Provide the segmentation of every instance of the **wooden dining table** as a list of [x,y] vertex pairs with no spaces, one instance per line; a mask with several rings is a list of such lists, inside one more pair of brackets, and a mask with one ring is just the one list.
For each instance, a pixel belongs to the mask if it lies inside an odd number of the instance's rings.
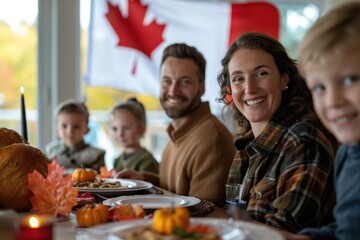
[[[111,237],[108,237],[94,234],[92,235],[88,233],[90,228],[88,229],[80,228],[77,223],[76,218],[76,213],[77,209],[74,208],[70,215],[68,219],[64,220],[55,220],[53,223],[53,240],[64,240],[62,239],[70,240],[74,239],[79,240],[84,239],[111,239]],[[10,223],[10,221],[16,221],[13,219],[19,218],[30,213],[16,213],[15,211],[7,210],[9,217],[2,222],[0,217],[0,225],[2,225],[0,228],[0,240],[15,240],[15,230],[9,229],[15,225]],[[224,219],[228,218],[227,212],[223,209],[217,207],[204,217],[213,218]],[[141,194],[154,194],[154,193],[172,196],[178,196],[173,193],[157,187],[154,187],[147,192],[141,192]],[[103,224],[104,226],[108,225],[109,227],[126,223],[128,221],[120,221],[116,222],[111,222]],[[96,196],[94,202],[98,203],[104,200]],[[3,225],[6,221],[7,226]]]
[[[83,239],[83,240],[88,239],[111,239],[111,236],[101,236],[101,234],[98,235],[94,232],[88,229],[79,228],[76,222],[76,218],[74,214],[71,214],[69,220],[61,222],[55,222],[53,232],[54,236],[53,240],[62,240],[64,239],[69,240],[74,239],[78,240]],[[227,215],[225,211],[219,208],[217,208],[212,212],[205,217],[210,218],[217,218],[226,219]],[[114,222],[104,223],[104,228],[106,224],[110,228],[118,225],[126,223],[126,221],[120,221],[118,222]]]
[[[91,230],[78,227],[76,219],[75,211],[70,215],[69,220],[56,222],[54,224],[54,240],[60,240],[64,239],[68,240],[73,239],[79,240],[84,239],[112,239],[111,236],[102,236],[101,234],[97,235],[95,231],[91,231]],[[205,216],[201,216],[207,218],[226,219],[229,217],[225,209],[221,208],[215,207],[215,209]],[[157,193],[161,192],[161,194],[172,196],[178,196],[173,193],[155,186],[152,190],[155,190],[155,192],[148,192],[151,193]],[[116,222],[111,222],[103,224],[104,228],[109,227],[109,228],[113,227],[117,225],[126,224],[128,221],[120,221]]]
[[[92,240],[114,240],[119,239],[106,232],[106,228],[107,229],[113,229],[120,226],[124,224],[130,224],[130,222],[135,220],[124,221],[110,222],[98,225],[88,228],[80,228],[77,223],[76,218],[76,210],[73,210],[68,219],[61,221],[53,221],[53,236],[52,240]],[[222,208],[215,207],[213,210],[206,215],[199,217],[195,217],[196,219],[200,218],[205,219],[218,219],[224,221],[226,221],[230,218],[226,210]],[[10,231],[5,230],[0,228],[0,239],[9,240],[15,240],[15,234]],[[165,195],[174,196],[178,196],[175,194],[170,192],[163,189],[156,187],[155,191],[160,192]],[[97,229],[105,229],[104,231],[97,231]],[[97,199],[97,203],[101,201],[101,199]],[[284,238],[276,238],[282,240],[286,238]],[[240,222],[239,221],[240,225],[245,223]],[[26,212],[21,214],[27,214]],[[278,232],[281,234],[281,231]],[[1,226],[1,220],[0,223]]]

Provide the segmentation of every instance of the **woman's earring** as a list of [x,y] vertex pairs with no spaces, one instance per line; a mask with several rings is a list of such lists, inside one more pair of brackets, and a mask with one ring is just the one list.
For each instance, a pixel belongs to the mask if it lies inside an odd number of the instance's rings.
[[288,86],[285,86],[283,90],[287,90],[288,88]]

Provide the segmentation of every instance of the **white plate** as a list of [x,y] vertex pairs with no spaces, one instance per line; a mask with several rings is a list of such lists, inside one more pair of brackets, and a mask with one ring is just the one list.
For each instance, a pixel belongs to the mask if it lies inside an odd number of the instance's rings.
[[285,240],[285,239],[281,234],[277,232],[273,229],[265,225],[258,224],[250,222],[240,221],[236,221],[234,224],[235,227],[241,230],[246,237],[246,240],[260,240],[264,239],[269,240]]
[[119,197],[109,199],[104,201],[103,204],[110,206],[122,204],[141,204],[144,209],[154,209],[173,206],[176,207],[178,206],[187,207],[195,205],[201,202],[201,200],[197,198],[193,197],[186,196],[172,195],[149,194],[147,195],[121,196]]
[[120,195],[124,193],[128,194],[131,193],[141,190],[150,189],[153,185],[150,183],[145,181],[135,180],[125,179],[117,178],[119,179],[107,178],[102,178],[102,180],[109,182],[114,182],[118,181],[121,183],[121,187],[113,188],[97,188],[79,187],[79,192],[89,192],[93,194],[98,194],[106,196],[116,196]]
[[[230,223],[227,219],[205,218],[191,218],[191,224],[201,224],[208,225],[216,229],[220,235],[223,240],[264,240],[262,239],[271,240],[285,240],[279,233],[272,229],[266,226],[250,222],[237,221],[234,223]],[[147,225],[151,224],[151,220],[137,220],[135,221],[131,221],[120,224],[119,222],[99,225],[86,229],[86,232],[91,235],[101,235],[107,237],[102,239],[115,240],[124,239],[124,237],[129,230],[139,226],[143,227]]]

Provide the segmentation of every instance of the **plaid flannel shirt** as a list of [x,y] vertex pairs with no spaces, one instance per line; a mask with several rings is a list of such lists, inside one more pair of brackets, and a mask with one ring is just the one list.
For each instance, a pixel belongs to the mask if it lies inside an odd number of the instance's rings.
[[235,182],[242,183],[246,174],[246,178],[242,198],[248,202],[247,210],[254,220],[274,226],[288,231],[295,232],[305,227],[317,227],[332,220],[331,212],[335,201],[335,195],[333,181],[333,164],[335,151],[330,141],[324,134],[309,123],[299,122],[286,110],[282,109],[275,114],[265,129],[257,138],[245,137],[235,139],[236,155],[229,173],[228,182]]

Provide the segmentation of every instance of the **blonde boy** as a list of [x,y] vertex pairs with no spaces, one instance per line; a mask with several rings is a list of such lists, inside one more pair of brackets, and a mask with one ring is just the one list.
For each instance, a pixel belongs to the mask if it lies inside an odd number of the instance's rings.
[[349,240],[360,239],[360,110],[360,1],[342,5],[331,10],[317,21],[307,33],[299,48],[299,60],[300,72],[305,78],[308,86],[312,93],[315,110],[322,122],[336,137],[342,145],[337,152],[334,175],[337,197],[334,212],[335,221],[331,224],[318,229],[305,229],[300,232],[301,236],[288,236],[288,239],[329,239]]
[[56,129],[59,140],[50,143],[46,146],[45,151],[46,155],[51,159],[57,158],[59,164],[65,167],[67,173],[71,173],[76,168],[82,167],[91,168],[98,170],[102,166],[104,166],[104,161],[105,151],[94,147],[86,143],[83,138],[90,130],[88,126],[89,117],[89,113],[88,109],[84,103],[73,99],[69,99],[59,104],[56,111],[57,121],[57,125]]

